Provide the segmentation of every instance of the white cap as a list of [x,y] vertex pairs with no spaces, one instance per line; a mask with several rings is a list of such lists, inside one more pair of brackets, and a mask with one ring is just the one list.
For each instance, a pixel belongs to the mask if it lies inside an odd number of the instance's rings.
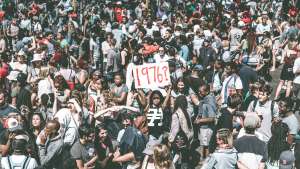
[[242,21],[239,21],[238,23],[238,27],[244,27],[245,25],[246,24]]
[[33,56],[33,58],[31,62],[40,61],[42,61],[41,54],[39,54],[35,53]]

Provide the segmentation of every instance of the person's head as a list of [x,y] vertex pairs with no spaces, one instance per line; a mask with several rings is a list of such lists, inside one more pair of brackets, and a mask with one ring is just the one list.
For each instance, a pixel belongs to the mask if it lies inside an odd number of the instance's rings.
[[206,39],[205,39],[203,43],[204,48],[205,47],[208,47],[210,44],[210,40]]
[[6,98],[7,100],[6,95],[6,91],[4,90],[0,90],[0,106],[2,106],[6,104]]
[[208,95],[210,90],[210,86],[207,84],[202,84],[199,88],[199,96],[202,98]]
[[88,69],[88,62],[87,61],[83,59],[79,59],[77,62],[77,64],[78,68],[86,70]]
[[268,15],[267,14],[263,14],[265,15],[262,15],[262,24],[265,24],[263,25],[267,24],[268,19]]
[[67,106],[71,113],[72,111],[72,113],[76,112],[78,113],[82,111],[81,108],[81,103],[82,103],[79,99],[75,98],[71,98],[73,99],[69,99],[67,103]]
[[169,169],[172,163],[171,158],[170,152],[169,148],[165,145],[164,144],[160,144],[155,146],[154,147],[154,154],[153,159],[154,157],[154,162],[155,168],[162,169]]
[[266,84],[262,85],[259,89],[259,95],[258,99],[260,103],[266,103],[268,101],[272,91],[272,87],[270,85]]
[[222,69],[224,66],[224,64],[222,60],[216,60],[214,64],[215,69]]
[[115,40],[114,38],[110,40],[110,45],[113,49],[115,47],[117,42],[116,39]]
[[12,143],[12,148],[14,152],[12,153],[20,155],[24,155],[26,154],[26,150],[29,139],[29,137],[28,136],[24,134],[22,134],[15,136],[15,137]]
[[103,124],[101,124],[97,126],[96,127],[95,133],[96,141],[104,143],[108,138],[108,131],[105,125]]
[[231,148],[233,145],[233,138],[232,134],[230,130],[225,128],[222,128],[217,131],[216,137],[216,141],[219,147],[226,148]]
[[237,64],[236,64],[232,62],[228,63],[225,67],[225,72],[229,74],[230,75],[234,73],[237,73],[238,69]]
[[244,122],[244,126],[246,133],[250,134],[254,134],[255,130],[260,127],[261,120],[259,116],[255,113],[247,113],[245,116]]
[[118,73],[117,72],[114,76],[114,83],[118,86],[120,86],[123,82],[123,78],[122,74]]
[[48,94],[42,94],[41,97],[41,105],[47,107],[47,106],[49,102],[50,98]]
[[45,128],[44,130],[46,135],[49,136],[50,139],[53,138],[58,135],[58,132],[60,128],[60,123],[56,120],[49,120],[46,124]]
[[103,89],[103,85],[104,81],[102,79],[98,79],[96,80],[92,83],[90,87],[91,87],[91,89],[96,91],[99,90],[101,91]]
[[291,111],[292,111],[293,105],[293,101],[290,97],[286,97],[286,98],[281,99],[278,104],[279,111],[284,117],[285,115],[285,114]]
[[92,77],[91,77],[93,81],[95,81],[101,78],[102,77],[102,73],[98,70],[97,70],[93,72]]
[[88,142],[88,138],[90,133],[90,129],[88,127],[84,126],[80,126],[78,130],[79,138],[82,145],[83,143],[83,145],[87,143]]
[[148,135],[149,130],[148,129],[148,124],[147,117],[143,115],[140,115],[136,117],[133,122],[133,126],[139,130],[142,134],[147,135]]
[[25,55],[26,55],[24,51],[22,51],[22,50],[18,52],[17,55],[17,60],[18,62],[23,64],[25,61],[25,57],[26,59]]
[[165,34],[164,38],[167,39],[171,38],[172,36],[172,31],[169,29],[167,29],[165,33]]
[[177,91],[182,93],[185,92],[185,88],[186,88],[184,81],[185,80],[181,77],[177,79],[176,87]]
[[133,121],[131,117],[129,116],[131,115],[125,114],[124,113],[122,120],[123,127],[126,129],[127,127],[132,125]]
[[31,124],[33,128],[42,129],[44,127],[45,123],[45,122],[41,114],[42,113],[34,113],[32,116]]
[[150,105],[152,105],[158,107],[162,104],[163,100],[163,96],[160,91],[156,90],[152,92],[150,96]]
[[159,47],[159,53],[161,56],[165,55],[165,51],[164,47]]
[[62,91],[69,88],[67,83],[63,76],[61,75],[56,75],[54,78],[54,87],[60,91]]
[[228,96],[227,101],[228,108],[235,109],[235,110],[239,109],[242,103],[242,96],[239,94],[234,94],[230,96]]

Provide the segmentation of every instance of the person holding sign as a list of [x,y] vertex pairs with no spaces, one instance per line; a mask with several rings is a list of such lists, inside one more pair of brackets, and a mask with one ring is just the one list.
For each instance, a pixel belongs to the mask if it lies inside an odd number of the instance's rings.
[[160,91],[156,90],[151,93],[150,96],[149,102],[145,109],[146,114],[148,122],[149,136],[149,138],[153,137],[157,139],[162,135],[163,131],[167,131],[168,130],[163,128],[165,125],[165,127],[169,125],[166,124],[166,121],[171,121],[169,120],[165,120],[169,118],[165,115],[167,114],[166,112],[167,104],[169,100],[171,91],[171,87],[168,87],[167,92],[167,94],[164,100],[163,101],[163,96]]

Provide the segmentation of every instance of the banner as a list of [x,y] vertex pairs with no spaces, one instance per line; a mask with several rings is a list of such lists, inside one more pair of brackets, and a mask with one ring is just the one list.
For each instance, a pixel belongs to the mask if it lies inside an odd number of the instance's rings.
[[161,63],[152,63],[140,65],[137,65],[133,67],[133,73],[135,84],[135,88],[152,88],[163,87],[171,84],[170,74],[169,69],[168,63],[167,62],[163,62]]

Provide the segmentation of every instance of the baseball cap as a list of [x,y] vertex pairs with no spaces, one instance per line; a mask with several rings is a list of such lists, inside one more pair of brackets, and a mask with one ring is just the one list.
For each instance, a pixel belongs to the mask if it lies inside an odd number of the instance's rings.
[[260,119],[257,114],[253,113],[250,113],[246,114],[244,122],[244,127],[247,128],[252,129],[256,129],[259,123],[260,123]]
[[293,168],[293,164],[295,160],[295,158],[293,152],[289,150],[285,150],[287,151],[283,151],[280,155],[279,160],[279,169],[291,169]]
[[195,65],[193,68],[193,70],[198,71],[202,71],[203,70],[203,66],[198,64],[199,65]]

